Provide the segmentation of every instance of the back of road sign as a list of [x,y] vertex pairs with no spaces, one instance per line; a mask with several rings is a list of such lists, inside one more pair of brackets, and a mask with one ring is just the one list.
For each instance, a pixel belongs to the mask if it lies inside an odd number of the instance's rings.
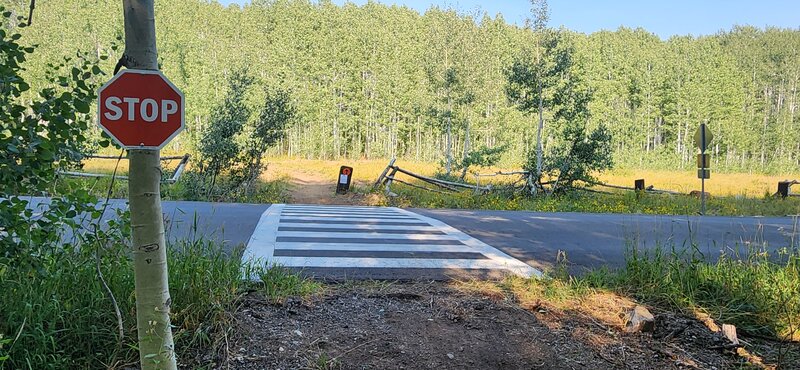
[[696,146],[700,149],[701,153],[705,153],[710,143],[713,139],[713,135],[704,122],[697,130],[694,135],[694,141]]

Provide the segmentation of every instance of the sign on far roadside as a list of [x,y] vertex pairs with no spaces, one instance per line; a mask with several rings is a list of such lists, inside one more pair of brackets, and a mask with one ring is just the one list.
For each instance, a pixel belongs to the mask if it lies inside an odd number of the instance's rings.
[[700,149],[701,153],[705,153],[709,145],[713,139],[713,134],[704,122],[697,130],[694,135],[694,141],[696,146]]
[[185,102],[183,93],[176,87],[159,71],[125,69],[121,71],[99,89],[98,96],[98,125],[122,147],[128,149],[161,149],[184,128],[184,116]]

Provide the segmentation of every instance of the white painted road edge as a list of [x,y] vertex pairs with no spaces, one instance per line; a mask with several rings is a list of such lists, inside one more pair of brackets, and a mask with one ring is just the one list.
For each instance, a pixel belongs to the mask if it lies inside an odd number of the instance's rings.
[[[445,234],[451,240],[457,240],[465,245],[440,245],[436,246],[395,244],[391,245],[375,245],[365,244],[357,245],[329,243],[305,243],[297,243],[281,242],[281,249],[352,250],[375,251],[418,251],[477,252],[489,258],[489,260],[436,259],[367,258],[291,257],[274,257],[277,236],[301,236],[292,232],[279,232],[278,229],[285,204],[272,204],[262,215],[247,245],[242,258],[247,263],[264,263],[268,265],[283,265],[291,267],[385,268],[422,268],[499,269],[506,270],[522,277],[542,277],[542,272],[463,232],[441,221],[398,208],[385,208],[414,219],[412,220],[392,220],[413,223],[425,222],[431,225],[423,228],[429,231],[432,227]],[[439,240],[439,237],[428,235],[406,235],[402,237],[389,235],[383,235],[382,239],[400,238],[408,240]],[[381,208],[355,207],[342,206],[342,209],[352,209],[356,211],[378,210]],[[282,215],[287,219],[299,219],[318,220],[318,217],[299,217],[291,215]],[[346,233],[319,233],[328,237],[335,236],[343,237],[353,235]],[[306,209],[326,210],[331,208],[310,206]],[[369,221],[370,219],[346,218],[347,221]],[[351,225],[364,230],[372,225]],[[333,213],[326,220],[340,220]],[[359,238],[372,238],[371,235],[360,234]],[[307,227],[320,227],[320,225],[302,224]],[[304,236],[310,236],[307,231]]]
[[271,265],[276,242],[276,237],[282,211],[285,205],[283,204],[273,204],[264,212],[254,230],[243,254],[242,260],[247,263],[266,263]]

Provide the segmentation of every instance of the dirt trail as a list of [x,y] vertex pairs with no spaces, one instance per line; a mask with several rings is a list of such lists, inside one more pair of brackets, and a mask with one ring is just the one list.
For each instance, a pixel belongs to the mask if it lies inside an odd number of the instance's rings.
[[[343,205],[376,205],[376,198],[372,196],[352,191],[353,187],[351,186],[351,192],[345,195],[336,194],[336,184],[331,180],[326,179],[322,174],[303,171],[294,171],[291,173],[281,174],[288,177],[289,182],[291,185],[289,192],[291,198],[290,203],[297,204]],[[367,184],[355,183],[353,186],[364,186]],[[268,171],[267,175],[275,176],[274,171],[272,174]]]

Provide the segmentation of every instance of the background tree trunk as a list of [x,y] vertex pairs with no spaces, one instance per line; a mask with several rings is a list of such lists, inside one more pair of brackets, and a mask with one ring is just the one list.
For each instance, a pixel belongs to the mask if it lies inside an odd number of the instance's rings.
[[536,179],[541,180],[542,171],[543,167],[543,159],[542,136],[544,122],[543,117],[543,103],[542,88],[543,87],[539,86],[538,97],[538,120],[537,143],[537,161],[536,165],[537,170]]
[[[162,173],[160,165],[160,152],[156,150],[130,150],[129,200],[131,216],[132,244],[134,260],[137,325],[140,359],[142,369],[176,369],[176,361],[169,316],[171,300],[169,292],[165,237],[160,196],[160,184]],[[125,44],[124,62],[126,67],[134,69],[158,70],[154,12],[154,0],[123,0],[124,12]]]

